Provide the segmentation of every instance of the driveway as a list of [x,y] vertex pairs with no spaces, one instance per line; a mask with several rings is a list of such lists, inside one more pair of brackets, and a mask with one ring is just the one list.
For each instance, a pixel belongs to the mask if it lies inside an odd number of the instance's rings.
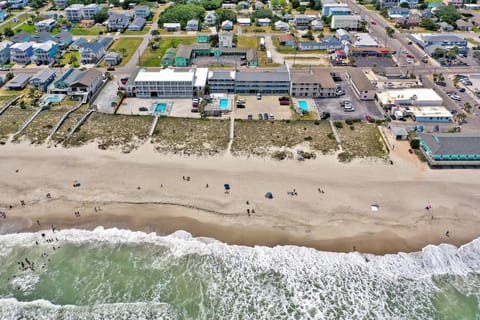
[[112,114],[115,109],[111,105],[112,102],[117,100],[117,90],[118,86],[116,77],[114,79],[108,82],[107,83],[97,97],[92,103],[92,105],[96,105],[99,112]]

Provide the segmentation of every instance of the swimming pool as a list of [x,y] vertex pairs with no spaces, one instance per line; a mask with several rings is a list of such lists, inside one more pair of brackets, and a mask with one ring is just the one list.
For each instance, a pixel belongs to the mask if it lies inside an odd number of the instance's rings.
[[47,97],[46,100],[52,102],[61,102],[62,100],[62,98],[60,97],[50,96],[52,97]]
[[220,99],[219,104],[220,109],[228,109],[229,106],[228,99]]
[[297,102],[299,103],[298,104],[301,110],[304,111],[308,111],[308,103],[306,101],[302,100],[301,100]]
[[167,104],[165,103],[157,103],[156,105],[155,112],[164,113],[166,110]]

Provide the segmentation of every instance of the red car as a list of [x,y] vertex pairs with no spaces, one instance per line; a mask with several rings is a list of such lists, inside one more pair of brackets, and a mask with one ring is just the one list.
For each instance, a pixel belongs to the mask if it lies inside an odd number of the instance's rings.
[[377,23],[376,22],[372,20],[371,23],[372,25],[376,25]]
[[414,56],[411,54],[407,54],[406,57],[409,58],[414,59]]

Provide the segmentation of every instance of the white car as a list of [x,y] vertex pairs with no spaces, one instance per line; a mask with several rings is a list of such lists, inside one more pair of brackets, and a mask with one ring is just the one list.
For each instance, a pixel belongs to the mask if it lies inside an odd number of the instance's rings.
[[413,62],[413,60],[409,58],[407,58],[406,61],[408,64],[412,64]]
[[355,110],[355,108],[350,104],[345,104],[343,108],[344,112],[354,112]]
[[455,95],[450,95],[450,96],[452,100],[461,101],[461,97],[457,95],[453,94]]

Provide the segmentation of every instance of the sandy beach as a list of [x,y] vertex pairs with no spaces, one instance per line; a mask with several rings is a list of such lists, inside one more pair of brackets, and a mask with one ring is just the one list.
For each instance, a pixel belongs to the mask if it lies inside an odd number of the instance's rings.
[[[92,229],[98,226],[140,230],[164,235],[179,230],[185,230],[196,236],[212,237],[231,244],[254,245],[302,245],[330,251],[359,251],[379,254],[416,251],[429,244],[449,243],[460,245],[478,237],[480,233],[480,217],[477,213],[480,202],[478,171],[473,169],[457,170],[430,170],[425,164],[407,159],[400,145],[391,155],[394,165],[382,160],[356,160],[347,164],[339,163],[334,155],[320,156],[315,160],[302,162],[225,156],[211,157],[191,157],[164,155],[154,152],[147,143],[128,155],[118,150],[100,150],[93,144],[78,148],[67,149],[21,143],[0,146],[0,211],[6,211],[7,219],[0,219],[0,234],[48,229],[53,225],[57,228],[79,228]],[[274,199],[265,199],[265,192],[272,192]],[[224,183],[231,185],[229,193],[225,194]],[[82,184],[77,188],[71,186],[76,179]],[[371,204],[378,205],[379,211],[372,211]],[[295,190],[297,195],[287,194]],[[431,204],[430,211],[424,208]]]

